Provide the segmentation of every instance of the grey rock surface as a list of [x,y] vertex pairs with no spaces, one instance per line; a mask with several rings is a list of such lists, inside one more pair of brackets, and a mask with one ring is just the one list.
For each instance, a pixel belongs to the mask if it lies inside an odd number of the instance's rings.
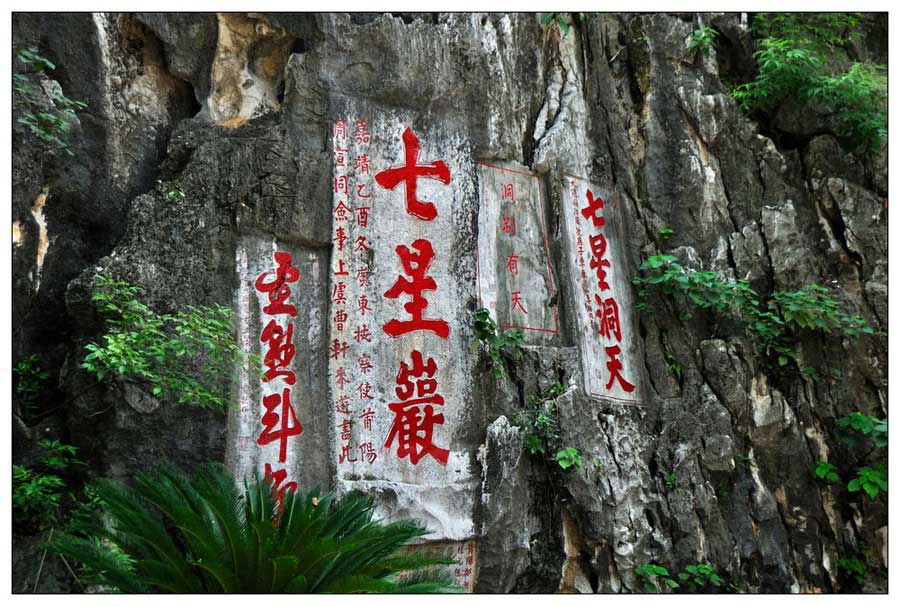
[[[632,334],[643,376],[641,406],[625,405],[586,396],[577,308],[583,300],[573,279],[561,177],[566,172],[604,185],[618,197],[617,218],[628,230],[617,244],[617,266],[631,278],[648,255],[675,254],[685,266],[747,280],[764,295],[817,283],[879,330],[887,332],[887,173],[884,158],[866,164],[843,152],[825,122],[784,116],[764,130],[739,110],[721,79],[747,70],[752,48],[739,14],[595,14],[573,24],[568,34],[541,29],[534,14],[64,15],[14,15],[14,47],[41,46],[60,67],[50,75],[68,96],[88,101],[70,140],[77,159],[48,156],[19,124],[13,130],[13,217],[21,235],[13,250],[14,359],[37,353],[54,378],[43,398],[46,420],[15,426],[15,452],[27,453],[41,436],[55,435],[79,446],[92,474],[122,478],[165,458],[188,468],[206,460],[227,460],[238,468],[236,419],[154,398],[143,385],[121,382],[97,386],[77,365],[103,328],[89,297],[94,276],[103,272],[143,287],[147,304],[160,311],[217,303],[240,309],[240,251],[278,247],[304,259],[304,275],[321,272],[296,294],[305,313],[330,318],[333,259],[333,120],[364,114],[384,141],[403,123],[423,135],[422,161],[452,157],[454,206],[446,206],[436,278],[452,325],[452,400],[459,405],[451,434],[462,483],[442,482],[440,490],[371,487],[392,514],[417,515],[429,506],[448,528],[464,528],[478,543],[477,592],[640,592],[643,583],[633,569],[651,561],[674,572],[703,561],[748,592],[837,592],[855,587],[836,561],[868,550],[872,564],[864,591],[886,591],[887,510],[883,500],[858,499],[841,485],[817,483],[810,470],[817,460],[832,461],[846,474],[852,456],[835,434],[835,420],[856,410],[881,417],[887,414],[887,338],[880,334],[854,340],[797,333],[798,364],[782,368],[765,358],[736,326],[651,296],[652,315],[636,313]],[[499,377],[483,346],[470,351],[473,312],[477,309],[478,160],[522,168],[540,177],[559,331],[530,341],[520,359],[506,353]],[[308,421],[294,467],[301,484],[338,487],[326,327],[309,320],[297,345]],[[555,400],[559,430],[556,446],[578,448],[584,464],[565,471],[552,458],[529,455],[513,419],[532,394],[545,395],[558,380],[568,389]],[[712,22],[725,40],[706,57],[687,53],[693,29]],[[874,38],[859,51],[886,63],[886,18],[870,23]],[[412,240],[429,227],[415,224],[378,233]],[[13,587],[27,589],[31,566],[19,564]],[[20,560],[39,556],[24,538],[16,547]],[[166,190],[178,180],[185,199],[168,200]],[[403,161],[398,141],[382,167]],[[46,591],[66,590],[64,582],[47,581]]]

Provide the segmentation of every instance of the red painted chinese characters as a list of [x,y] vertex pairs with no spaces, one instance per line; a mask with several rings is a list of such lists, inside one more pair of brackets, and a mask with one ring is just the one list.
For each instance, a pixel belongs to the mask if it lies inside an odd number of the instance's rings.
[[[265,384],[280,378],[285,386],[272,393],[263,395],[262,401],[265,411],[260,421],[263,428],[256,441],[261,447],[276,442],[279,446],[278,463],[286,463],[288,439],[302,434],[303,428],[297,416],[291,401],[291,388],[296,382],[296,376],[289,366],[295,355],[293,340],[294,326],[290,319],[297,316],[297,309],[287,301],[291,294],[290,284],[297,282],[300,275],[299,270],[293,266],[290,253],[278,251],[274,255],[276,270],[262,273],[255,282],[255,288],[258,292],[266,294],[269,302],[262,310],[265,315],[271,316],[260,334],[260,342],[266,346],[262,360],[267,370],[262,379]],[[286,489],[296,489],[296,482],[285,482],[288,473],[283,469],[273,470],[271,463],[265,462],[265,475],[273,478],[281,500]],[[281,324],[276,316],[285,316],[286,325]]]
[[436,161],[429,164],[418,164],[418,157],[421,147],[418,139],[411,129],[407,127],[402,136],[405,152],[405,165],[388,169],[379,173],[375,177],[376,182],[383,188],[392,190],[401,183],[405,183],[405,193],[406,205],[408,213],[423,220],[430,221],[437,217],[437,211],[433,203],[417,199],[417,180],[422,177],[440,180],[445,185],[450,183],[450,174],[449,169],[443,161]]
[[607,391],[611,390],[616,383],[625,393],[632,393],[636,387],[622,376],[623,365],[619,358],[622,352],[619,345],[622,339],[621,325],[619,315],[619,307],[614,297],[604,295],[610,288],[607,278],[607,271],[611,266],[610,261],[605,258],[608,244],[605,235],[600,231],[606,226],[606,221],[602,214],[604,202],[600,196],[596,196],[588,189],[586,195],[587,204],[581,210],[581,215],[590,221],[597,233],[588,235],[591,255],[589,265],[595,274],[599,293],[594,293],[593,298],[597,308],[592,312],[597,319],[598,333],[611,344],[603,347],[607,358],[606,366],[609,373],[609,379],[605,386]]
[[[396,443],[396,453],[399,458],[407,458],[415,466],[424,456],[430,456],[440,464],[447,464],[449,450],[433,443],[434,426],[444,424],[444,416],[435,408],[444,405],[444,399],[437,393],[436,362],[431,358],[424,362],[421,352],[413,350],[410,355],[410,364],[402,361],[396,379],[396,395],[400,399],[387,407],[396,415],[384,445],[389,448]],[[398,299],[403,296],[410,298],[403,306],[410,318],[392,319],[383,325],[383,331],[394,338],[418,331],[430,331],[442,339],[448,339],[450,331],[448,323],[441,319],[431,319],[424,317],[429,302],[422,293],[437,290],[437,283],[427,272],[435,256],[431,241],[420,237],[410,246],[398,245],[395,250],[400,259],[404,275],[399,275],[394,283],[384,294],[385,299]],[[450,170],[441,159],[424,165],[419,163],[420,142],[411,129],[407,128],[401,136],[405,151],[405,165],[380,172],[374,178],[382,188],[392,190],[399,184],[404,183],[406,211],[409,215],[425,221],[432,221],[439,215],[434,203],[417,199],[418,178],[436,179],[446,185],[450,183]]]
[[402,362],[396,380],[395,393],[400,401],[389,404],[389,409],[395,413],[395,420],[385,443],[389,448],[396,438],[397,444],[397,454],[400,458],[409,457],[411,464],[417,464],[424,455],[430,455],[443,465],[447,463],[449,451],[434,444],[432,440],[434,425],[444,423],[443,413],[435,413],[435,407],[444,405],[444,398],[437,393],[437,382],[434,376],[438,366],[431,357],[424,361],[421,352],[413,349],[410,359],[411,365]]

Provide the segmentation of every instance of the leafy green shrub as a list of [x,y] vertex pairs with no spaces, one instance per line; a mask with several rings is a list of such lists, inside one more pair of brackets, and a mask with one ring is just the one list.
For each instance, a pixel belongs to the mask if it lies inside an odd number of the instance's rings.
[[677,474],[673,471],[666,474],[665,479],[666,487],[670,490],[676,489],[677,483]]
[[555,456],[555,459],[562,469],[566,470],[574,466],[583,471],[583,460],[578,450],[573,447],[567,447],[558,451]]
[[656,592],[660,590],[659,582],[663,582],[666,586],[676,590],[679,586],[678,582],[670,578],[668,570],[664,567],[653,564],[648,564],[639,566],[634,569],[635,574],[644,579],[644,589],[648,592]]
[[[851,447],[856,446],[859,442],[854,432],[871,439],[874,445],[874,449],[882,449],[886,447],[888,442],[887,431],[887,418],[882,419],[872,416],[865,415],[858,411],[839,418],[836,423],[840,430],[840,439]],[[861,490],[874,500],[882,492],[887,492],[887,474],[885,466],[877,463],[874,467],[864,466],[854,470],[855,477],[847,483],[847,491],[855,493]],[[837,482],[840,478],[834,465],[823,461],[817,461],[813,471],[816,477],[830,483]]]
[[859,24],[862,13],[842,13],[838,12],[828,13],[773,13],[761,12],[754,16],[750,29],[753,35],[759,38],[787,38],[801,41],[819,50],[826,50],[839,46],[844,46],[851,34],[851,30]]
[[56,511],[60,504],[65,483],[59,476],[52,474],[45,474],[22,465],[13,465],[13,505],[17,525],[35,525],[39,528],[43,528],[49,525],[54,519]]
[[53,104],[48,104],[42,97],[39,78],[48,70],[55,70],[56,66],[52,61],[40,55],[37,48],[32,47],[17,52],[17,59],[29,67],[34,74],[14,73],[13,78],[13,90],[27,107],[17,122],[26,126],[34,136],[48,145],[51,152],[60,151],[70,156],[75,156],[68,146],[70,130],[70,120],[76,117],[76,112],[87,108],[87,103],[69,98],[62,94],[54,95],[51,100]]
[[229,308],[216,305],[209,307],[191,307],[173,314],[158,314],[136,298],[141,288],[100,275],[92,297],[100,313],[105,316],[107,329],[101,344],[91,343],[85,347],[88,352],[81,367],[97,376],[98,381],[110,376],[141,380],[150,383],[154,396],[177,395],[179,403],[187,403],[197,408],[226,409],[229,385],[225,378],[232,377],[238,365],[255,362],[256,357],[246,356],[238,348]]
[[57,440],[42,439],[37,443],[48,452],[43,461],[43,465],[50,469],[61,472],[65,472],[75,465],[84,465],[84,462],[76,458],[77,451],[77,447],[70,445],[64,444]]
[[[58,474],[64,474],[77,465],[84,465],[84,462],[76,458],[77,448],[73,446],[64,444],[57,440],[42,439],[37,444],[46,451],[43,459],[36,469],[20,465],[13,465],[13,499],[14,519],[19,529],[33,527],[39,530],[47,528],[53,524],[63,522],[65,517],[59,512],[68,483]],[[77,500],[72,495],[72,503]]]
[[837,13],[761,13],[755,17],[752,31],[758,38],[758,49],[754,54],[758,68],[756,79],[733,88],[732,95],[747,112],[771,113],[790,96],[802,102],[816,101],[836,117],[835,133],[850,151],[857,153],[876,151],[887,139],[887,85],[886,66],[855,62],[843,73],[833,73],[829,65],[835,47],[844,45],[849,32],[859,21],[859,14]]
[[567,35],[569,29],[569,25],[566,19],[565,13],[548,12],[540,20],[540,26],[544,31],[548,31],[551,27],[556,26],[561,31],[562,35]]
[[746,280],[729,281],[715,272],[685,270],[672,255],[654,255],[641,264],[640,269],[645,275],[632,280],[639,287],[637,308],[645,312],[651,312],[646,302],[647,290],[654,288],[680,302],[688,302],[694,306],[728,316],[741,323],[748,332],[756,337],[767,352],[776,354],[779,366],[783,366],[796,357],[792,349],[786,345],[786,328],[797,330],[803,328],[854,337],[875,332],[860,316],[846,314],[839,302],[829,297],[827,289],[814,284],[806,286],[797,291],[775,291],[765,308],[761,305],[758,294]]
[[714,43],[718,33],[714,28],[708,26],[704,26],[694,30],[688,45],[688,49],[696,54],[698,52],[702,52],[704,56],[709,56],[710,50]]
[[861,586],[865,583],[868,573],[866,562],[856,557],[851,558],[843,558],[838,560],[837,563],[838,568],[843,570]]
[[685,566],[685,570],[677,575],[682,582],[682,587],[691,592],[697,592],[710,586],[716,587],[720,587],[724,584],[722,579],[711,565],[701,563]]
[[528,407],[515,412],[512,418],[514,425],[523,429],[525,433],[523,441],[525,447],[532,455],[547,454],[558,441],[559,437],[559,425],[555,401],[565,390],[565,386],[557,380],[544,397],[533,393],[529,397]]
[[813,469],[813,474],[816,478],[821,479],[829,483],[834,483],[840,480],[840,476],[838,475],[836,466],[828,462],[819,460],[821,461],[816,461],[815,465]]
[[[201,467],[190,477],[168,465],[135,475],[136,488],[106,478],[95,483],[109,524],[99,519],[83,528],[94,538],[90,539],[66,533],[51,541],[51,549],[82,564],[96,583],[127,593],[303,593],[430,592],[450,590],[450,584],[426,567],[453,562],[397,553],[402,546],[428,533],[420,522],[403,520],[386,524],[373,519],[375,500],[355,493],[336,501],[331,494],[320,495],[318,489],[304,494],[286,490],[281,507],[271,479],[246,483],[241,493],[230,471],[219,463]],[[396,576],[405,570],[414,572],[400,581]]]
[[786,97],[797,94],[804,98],[806,89],[811,84],[810,80],[811,74],[821,70],[823,59],[815,51],[808,48],[798,47],[795,40],[767,38],[760,41],[760,49],[754,53],[760,71],[755,80],[738,86],[731,93],[743,110],[769,112],[776,108]]
[[[544,14],[539,21],[541,27],[545,32],[549,32],[554,27],[558,29],[562,36],[567,35],[570,26],[566,18],[566,13],[549,12]],[[572,14],[573,19],[583,22],[589,14],[595,13],[578,12]]]
[[882,419],[872,416],[865,415],[857,411],[843,417],[838,418],[836,422],[837,426],[844,430],[842,440],[850,446],[855,446],[857,443],[857,438],[848,432],[851,430],[857,432],[866,437],[871,438],[876,447],[881,448],[886,447],[888,442],[888,431],[887,418]]
[[887,473],[886,468],[882,465],[878,465],[874,467],[862,467],[857,470],[857,476],[848,483],[847,487],[850,492],[856,492],[863,490],[873,501],[877,498],[880,492],[887,492]]
[[37,411],[37,399],[44,386],[44,382],[49,378],[47,371],[41,368],[37,356],[32,355],[22,359],[12,370],[17,379],[15,390],[16,398],[20,414],[26,422],[32,418]]
[[473,348],[477,347],[478,341],[485,343],[488,347],[488,352],[493,362],[495,378],[500,379],[502,375],[503,363],[501,355],[501,350],[506,347],[510,348],[516,358],[520,358],[522,354],[522,347],[524,343],[524,332],[520,329],[514,329],[499,331],[498,327],[492,318],[488,309],[480,308],[475,312],[474,323],[474,329],[476,340],[473,344]]
[[808,97],[820,102],[834,112],[837,122],[835,134],[844,141],[846,147],[851,151],[862,152],[877,150],[887,138],[887,82],[886,67],[860,63],[854,63],[846,72],[835,75],[821,76],[804,91]]

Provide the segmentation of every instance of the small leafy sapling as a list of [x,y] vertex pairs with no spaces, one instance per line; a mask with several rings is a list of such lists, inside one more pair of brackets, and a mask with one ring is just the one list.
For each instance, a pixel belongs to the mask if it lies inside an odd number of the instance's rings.
[[887,492],[887,475],[886,468],[882,465],[878,465],[874,467],[862,467],[857,470],[857,476],[848,483],[847,487],[850,492],[864,491],[874,501],[881,492]]
[[693,593],[709,587],[709,586],[720,587],[723,585],[723,580],[716,572],[712,565],[700,563],[692,565],[685,566],[685,570],[677,575],[682,582],[682,587]]
[[874,416],[865,415],[858,411],[839,418],[836,422],[837,426],[843,430],[843,441],[852,447],[857,444],[857,438],[851,432],[855,432],[871,439],[876,447],[881,448],[887,446],[888,434],[887,418],[881,419]]
[[37,400],[49,376],[48,372],[42,368],[37,356],[31,355],[22,359],[12,370],[17,379],[15,390],[16,400],[21,416],[27,421],[31,419],[37,411]]
[[669,490],[673,490],[677,485],[677,476],[674,470],[665,476],[665,484]]
[[679,583],[670,577],[667,569],[661,566],[653,564],[648,564],[639,566],[634,569],[635,574],[644,579],[644,589],[648,592],[654,593],[660,590],[660,582],[672,589],[679,589]]
[[816,462],[813,471],[813,475],[817,478],[823,480],[828,483],[834,483],[840,481],[840,476],[838,475],[836,466],[828,462],[820,460]]
[[707,26],[702,26],[694,31],[688,44],[688,49],[694,53],[701,52],[705,56],[709,56],[710,50],[713,46],[718,33],[714,28]]
[[573,447],[566,447],[556,453],[556,460],[560,467],[565,470],[575,467],[580,470],[583,470],[583,460],[578,450]]
[[868,574],[867,566],[865,562],[857,557],[851,558],[843,558],[838,560],[837,563],[838,568],[843,570],[861,586],[865,584]]
[[520,329],[511,329],[501,331],[492,318],[488,309],[480,308],[475,312],[474,323],[474,329],[476,341],[472,344],[474,350],[480,342],[487,345],[490,358],[493,362],[495,378],[500,379],[504,368],[501,352],[504,348],[510,349],[516,358],[521,358],[524,341],[524,332]]

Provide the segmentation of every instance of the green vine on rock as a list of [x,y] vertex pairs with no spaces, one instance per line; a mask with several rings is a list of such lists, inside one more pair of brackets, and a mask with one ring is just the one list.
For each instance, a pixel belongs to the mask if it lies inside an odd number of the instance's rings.
[[[789,330],[807,329],[839,334],[852,338],[876,333],[861,316],[847,314],[840,303],[830,297],[827,289],[814,284],[808,285],[797,291],[775,291],[764,307],[759,296],[746,280],[731,281],[714,272],[686,270],[672,255],[654,255],[639,266],[644,275],[633,279],[633,283],[638,286],[639,310],[652,314],[646,300],[649,289],[655,289],[679,302],[729,317],[743,325],[746,331],[755,337],[767,354],[776,354],[778,366],[785,366],[791,360],[796,360],[796,355],[787,340]],[[682,319],[688,319],[691,314],[682,314]]]
[[505,348],[509,348],[517,359],[521,358],[524,341],[524,332],[520,329],[500,330],[492,318],[488,309],[480,308],[475,312],[474,321],[474,329],[476,341],[472,345],[474,350],[480,342],[487,346],[489,355],[493,363],[495,377],[499,380],[502,376],[504,366],[501,351]]

